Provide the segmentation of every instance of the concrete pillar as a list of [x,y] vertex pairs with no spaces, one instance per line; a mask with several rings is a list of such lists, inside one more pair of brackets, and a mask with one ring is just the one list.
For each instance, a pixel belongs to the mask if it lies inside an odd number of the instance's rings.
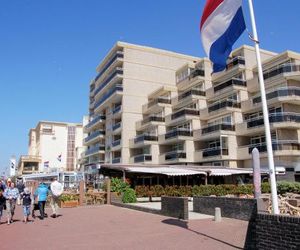
[[82,206],[84,202],[85,191],[84,190],[84,182],[82,179],[79,183],[79,205]]
[[107,177],[106,180],[106,185],[107,199],[107,204],[111,204],[111,181],[109,177]]
[[253,175],[254,193],[254,198],[258,199],[261,195],[261,178],[260,167],[260,163],[259,152],[257,148],[254,148],[252,151],[252,155],[253,171]]
[[221,217],[221,209],[218,207],[215,208],[215,212],[214,221],[217,222],[221,222],[222,218]]

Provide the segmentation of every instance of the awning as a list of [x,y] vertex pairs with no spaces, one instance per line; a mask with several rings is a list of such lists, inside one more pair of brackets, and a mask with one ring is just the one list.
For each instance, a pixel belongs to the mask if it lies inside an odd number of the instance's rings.
[[209,171],[209,175],[212,176],[228,176],[232,175],[247,174],[252,174],[253,172],[254,171],[250,170],[234,169],[210,169]]
[[144,173],[161,174],[171,176],[179,176],[196,175],[203,174],[201,175],[206,175],[206,172],[202,171],[196,171],[192,170],[175,168],[167,167],[158,167],[154,168],[140,167],[128,167],[127,166],[126,171],[131,172],[140,173]]

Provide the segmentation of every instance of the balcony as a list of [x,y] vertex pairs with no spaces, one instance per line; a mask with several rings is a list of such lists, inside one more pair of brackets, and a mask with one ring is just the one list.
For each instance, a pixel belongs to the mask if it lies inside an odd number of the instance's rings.
[[[277,90],[266,94],[266,99],[269,100],[274,98],[283,97],[296,97],[294,96],[300,97],[300,88],[296,87],[288,87],[286,88],[281,88]],[[256,104],[261,103],[261,96],[257,96],[259,97],[254,97],[252,100],[253,104]]]
[[144,135],[140,135],[135,138],[134,139],[134,144],[140,143],[146,141],[158,141],[158,137],[154,135],[148,135],[142,134]]
[[121,139],[119,139],[117,140],[112,142],[112,147],[116,147],[121,145]]
[[118,84],[112,88],[108,91],[96,102],[94,106],[95,108],[96,109],[108,99],[114,94],[119,91],[120,92],[124,91],[123,90],[123,86],[120,84]]
[[204,69],[195,69],[190,73],[189,78],[190,79],[192,79],[198,76],[204,77],[205,76],[205,72]]
[[[274,123],[289,122],[300,123],[300,114],[296,113],[292,113],[284,112],[282,113],[273,113],[269,114],[269,121],[271,124]],[[250,120],[247,120],[247,128],[252,128],[257,127],[264,126],[264,121],[263,116],[259,116],[261,117],[254,118]]]
[[134,163],[146,162],[147,161],[152,161],[152,155],[148,154],[144,154],[140,155],[134,156]]
[[120,128],[121,128],[121,126],[122,122],[119,122],[117,123],[112,126],[112,130],[115,131]]
[[113,114],[114,115],[121,112],[122,106],[123,105],[118,105],[120,106],[115,107],[112,112]]
[[124,56],[122,51],[117,51],[116,54],[111,57],[102,69],[95,78],[95,83],[103,74],[115,61],[115,60],[120,59],[122,59]]
[[[273,151],[300,151],[300,143],[296,140],[285,140],[279,141],[281,140],[275,141],[276,140],[272,141],[272,147]],[[262,152],[267,152],[267,147],[266,143],[261,143],[257,144],[252,144],[248,146],[248,153],[251,154],[252,150],[255,148],[257,148],[259,152],[264,153]],[[298,153],[297,154],[298,156]]]
[[101,121],[104,121],[106,119],[105,115],[100,115],[96,117],[92,120],[84,127],[86,131],[87,130],[90,129],[92,127],[96,124]]
[[105,145],[101,145],[101,146],[92,147],[89,149],[85,151],[85,156],[89,156],[95,154],[100,152],[98,151],[105,151]]
[[233,86],[239,86],[246,87],[247,85],[246,81],[241,79],[235,78],[234,78],[230,80],[217,85],[217,86],[214,87],[214,92],[217,92],[222,90],[228,87]]
[[300,65],[292,63],[285,63],[287,64],[278,65],[278,66],[266,71],[265,71],[263,75],[265,80],[281,74],[288,73],[296,72],[300,72]]
[[188,91],[187,91],[182,94],[178,96],[178,101],[180,101],[188,97],[193,96],[205,96],[205,91],[204,91],[197,89],[192,89]]
[[172,114],[171,116],[171,120],[174,120],[178,118],[186,115],[199,116],[200,114],[199,110],[194,109],[190,109],[184,108],[186,109],[183,109]]
[[171,104],[171,102],[170,98],[159,97],[157,98],[152,100],[148,102],[147,107],[148,108],[149,108],[157,104]]
[[146,118],[142,120],[141,125],[144,125],[150,122],[163,122],[165,121],[164,117],[160,116],[151,115]]
[[181,159],[186,159],[186,153],[183,151],[173,151],[171,152],[167,152],[165,155],[165,160],[167,161]]
[[225,149],[220,147],[217,147],[213,148],[208,148],[203,150],[202,153],[203,154],[203,158],[208,157],[218,156],[225,155],[227,156],[228,154],[228,149]]
[[106,86],[107,86],[110,81],[116,76],[118,75],[122,75],[123,73],[123,69],[121,68],[116,68],[114,72],[109,76],[108,76],[102,84],[95,90],[94,95],[95,96]]
[[245,58],[241,56],[236,56],[238,57],[235,57],[229,61],[226,67],[227,70],[229,70],[237,65],[245,65]]
[[105,135],[105,131],[103,130],[99,130],[101,131],[96,131],[92,133],[87,137],[84,139],[84,142],[87,143],[91,141],[97,137],[101,135]]
[[205,127],[206,128],[202,128],[202,135],[209,134],[207,133],[212,133],[216,131],[224,130],[229,131],[235,131],[235,126],[231,124],[221,123],[219,124],[217,124]]
[[225,101],[221,101],[217,103],[215,103],[213,104],[208,107],[208,112],[212,112],[225,108],[241,108],[241,104],[239,102],[232,100],[223,100]]
[[176,137],[181,136],[185,136],[192,137],[193,135],[193,131],[191,131],[187,129],[175,129],[170,131],[165,134],[165,140],[166,140]]
[[121,161],[121,157],[116,158],[112,159],[112,163],[115,164],[116,163],[120,163]]

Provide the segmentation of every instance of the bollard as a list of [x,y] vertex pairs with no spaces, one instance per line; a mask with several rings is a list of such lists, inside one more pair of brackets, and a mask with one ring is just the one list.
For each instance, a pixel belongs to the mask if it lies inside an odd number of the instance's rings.
[[221,220],[221,209],[218,207],[216,207],[215,210],[215,214],[214,221],[217,222],[221,222],[222,218]]

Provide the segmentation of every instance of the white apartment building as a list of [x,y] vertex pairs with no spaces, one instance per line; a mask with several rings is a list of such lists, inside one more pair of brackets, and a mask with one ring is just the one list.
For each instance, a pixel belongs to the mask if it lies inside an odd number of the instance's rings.
[[78,163],[83,145],[83,133],[82,124],[76,123],[55,122],[49,121],[42,121],[37,124],[36,128],[30,129],[29,134],[29,140],[28,155],[22,156],[20,157],[18,170],[20,174],[26,174],[38,172],[45,172],[43,173],[59,171],[73,171],[78,169]]

